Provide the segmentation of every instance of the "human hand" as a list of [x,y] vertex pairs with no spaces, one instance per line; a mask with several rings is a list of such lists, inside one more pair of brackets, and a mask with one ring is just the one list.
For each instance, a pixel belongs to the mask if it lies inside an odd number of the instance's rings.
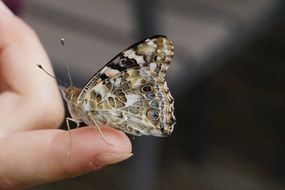
[[11,13],[0,0],[0,119],[1,123],[0,128],[0,189],[19,189],[66,178],[81,175],[88,172],[96,170],[106,165],[121,161],[131,156],[131,145],[129,140],[125,134],[109,127],[103,127],[101,130],[112,145],[107,144],[100,135],[100,133],[92,127],[88,127],[72,130],[72,142],[71,157],[66,156],[70,145],[68,132],[57,129],[64,117],[64,109],[57,85],[55,80],[44,74],[36,65],[40,64],[51,73],[53,71],[49,60],[38,39],[33,31],[22,21]]

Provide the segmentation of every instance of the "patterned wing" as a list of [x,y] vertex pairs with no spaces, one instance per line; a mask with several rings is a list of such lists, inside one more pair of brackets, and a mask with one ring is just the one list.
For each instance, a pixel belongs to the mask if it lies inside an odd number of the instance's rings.
[[173,55],[173,45],[171,41],[165,36],[161,35],[157,35],[142,41],[136,43],[120,53],[116,56],[102,68],[96,73],[90,79],[82,90],[78,97],[77,101],[78,103],[82,102],[86,93],[94,86],[105,79],[113,77],[121,72],[131,68],[139,68],[147,70],[151,74],[155,75],[158,77],[163,78],[170,62],[171,62]]
[[87,99],[86,104],[91,105],[92,101],[94,104],[91,114],[98,124],[106,124],[130,134],[139,136],[144,135],[163,136],[170,135],[173,129],[175,123],[174,110],[173,104],[174,100],[168,90],[165,80],[148,74],[146,71],[136,68],[130,68],[109,79],[106,79],[96,85],[85,97]]
[[[170,62],[173,56],[173,46],[171,41],[164,36],[155,36],[138,43],[137,43],[119,54],[97,73],[93,76],[81,92],[77,100],[79,103],[83,103],[84,110],[91,110],[90,112],[95,119],[97,124],[106,124],[130,134],[135,135],[142,135],[165,136],[171,134],[175,123],[174,110],[174,100],[171,95],[167,86],[164,76]],[[94,124],[90,118],[85,122],[88,124]]]

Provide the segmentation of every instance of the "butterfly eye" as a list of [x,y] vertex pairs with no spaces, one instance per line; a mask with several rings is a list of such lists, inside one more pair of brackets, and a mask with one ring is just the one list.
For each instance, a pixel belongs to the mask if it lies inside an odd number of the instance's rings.
[[152,120],[157,120],[159,116],[159,114],[156,110],[152,109],[150,109],[149,111],[148,109],[147,116],[148,118]]
[[141,91],[144,93],[153,91],[153,87],[149,85],[144,85],[146,86],[141,87]]
[[157,101],[153,101],[151,102],[151,106],[153,109],[157,109],[159,107],[159,103]]
[[146,97],[149,99],[154,99],[155,98],[155,94],[152,92],[148,92],[147,94],[146,92]]

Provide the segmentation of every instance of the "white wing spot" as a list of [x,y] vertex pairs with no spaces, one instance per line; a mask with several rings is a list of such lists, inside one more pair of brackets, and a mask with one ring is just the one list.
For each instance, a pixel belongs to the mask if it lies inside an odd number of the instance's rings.
[[128,50],[124,52],[124,56],[130,58],[131,59],[135,59],[139,65],[140,64],[145,63],[144,58],[143,60],[143,56],[139,56],[134,53],[136,52],[132,50]]
[[155,71],[155,70],[157,66],[157,64],[153,62],[149,64],[149,67],[151,71]]

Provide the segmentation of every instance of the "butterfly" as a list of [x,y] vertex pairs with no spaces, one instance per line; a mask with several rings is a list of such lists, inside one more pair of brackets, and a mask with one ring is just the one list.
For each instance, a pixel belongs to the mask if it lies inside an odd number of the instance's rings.
[[173,51],[174,47],[172,42],[166,36],[160,35],[156,35],[141,41],[134,44],[117,55],[88,80],[83,89],[73,86],[68,87],[60,86],[61,93],[67,104],[71,118],[67,118],[68,129],[70,121],[76,122],[78,127],[82,121],[88,125],[95,125],[99,130],[102,136],[104,137],[99,127],[105,124],[109,126],[135,136],[148,135],[162,137],[170,135],[172,133],[176,120],[174,114],[174,98],[172,97],[164,77],[169,65],[172,60],[174,52]]

